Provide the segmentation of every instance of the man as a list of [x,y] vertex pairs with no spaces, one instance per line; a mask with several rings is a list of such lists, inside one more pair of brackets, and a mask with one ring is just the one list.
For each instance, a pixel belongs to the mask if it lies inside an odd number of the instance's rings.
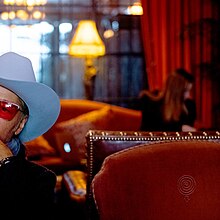
[[5,212],[9,216],[24,217],[33,210],[32,218],[30,215],[27,219],[36,219],[38,215],[42,216],[44,212],[48,212],[52,210],[54,199],[54,189],[56,182],[56,175],[51,171],[44,167],[35,164],[26,160],[24,143],[33,139],[45,133],[56,121],[60,111],[60,103],[59,98],[55,92],[47,86],[36,81],[32,65],[29,59],[13,52],[9,52],[0,56],[0,211],[1,214]]

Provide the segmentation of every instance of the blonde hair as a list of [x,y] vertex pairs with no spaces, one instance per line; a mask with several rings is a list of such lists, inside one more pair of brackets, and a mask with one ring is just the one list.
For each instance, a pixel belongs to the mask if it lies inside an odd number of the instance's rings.
[[177,121],[179,120],[182,113],[183,112],[188,113],[187,109],[184,103],[184,94],[189,83],[192,83],[183,76],[175,72],[172,72],[168,77],[166,81],[165,88],[163,94],[164,101],[163,106],[163,119],[166,121]]

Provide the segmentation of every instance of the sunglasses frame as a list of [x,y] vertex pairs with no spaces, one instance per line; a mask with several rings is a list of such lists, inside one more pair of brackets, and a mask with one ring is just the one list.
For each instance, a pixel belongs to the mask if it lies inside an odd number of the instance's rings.
[[23,112],[22,107],[17,104],[4,99],[0,99],[0,112],[1,112],[1,108],[2,104],[1,103],[5,103],[4,104],[7,110],[7,105],[11,107],[16,107],[16,112],[14,113],[10,113],[12,112],[8,111],[8,115],[12,117],[10,117],[4,116],[0,114],[0,118],[1,118],[5,119],[9,121],[13,119],[17,113],[19,111]]

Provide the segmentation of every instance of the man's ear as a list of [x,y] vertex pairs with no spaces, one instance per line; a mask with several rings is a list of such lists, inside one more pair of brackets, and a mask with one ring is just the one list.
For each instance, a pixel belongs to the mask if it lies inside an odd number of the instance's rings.
[[28,116],[25,116],[25,118],[24,116],[18,125],[17,129],[15,131],[15,135],[21,134],[20,133],[24,127],[28,119]]

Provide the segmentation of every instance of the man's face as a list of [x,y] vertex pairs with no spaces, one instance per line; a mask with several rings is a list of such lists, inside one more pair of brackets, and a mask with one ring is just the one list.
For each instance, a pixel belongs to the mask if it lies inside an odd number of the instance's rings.
[[[17,111],[14,117],[10,120],[5,119],[1,117],[1,113],[0,116],[0,140],[4,142],[4,143],[8,142],[16,133],[16,135],[20,133],[26,121],[22,112],[21,111]],[[5,88],[1,86],[0,87],[0,100],[3,100],[16,104],[21,107],[21,104],[19,98],[16,94]],[[1,108],[0,111],[2,110]]]

